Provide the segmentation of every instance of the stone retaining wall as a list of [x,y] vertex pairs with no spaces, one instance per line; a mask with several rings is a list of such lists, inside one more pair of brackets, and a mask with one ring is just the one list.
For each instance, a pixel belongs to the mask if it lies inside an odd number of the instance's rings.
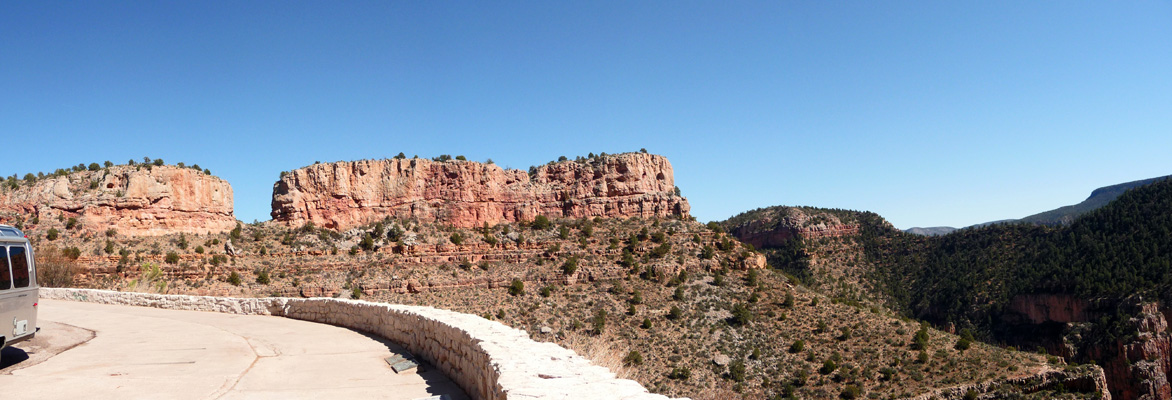
[[340,326],[379,335],[403,346],[415,355],[434,365],[462,387],[474,399],[587,399],[668,400],[666,396],[651,394],[638,382],[618,378],[606,368],[592,365],[589,360],[555,344],[532,341],[525,332],[476,316],[428,307],[399,305],[324,298],[299,299],[291,298],[230,298],[178,295],[166,295],[86,289],[41,288],[39,293],[42,298],[113,304],[251,315],[273,315]]

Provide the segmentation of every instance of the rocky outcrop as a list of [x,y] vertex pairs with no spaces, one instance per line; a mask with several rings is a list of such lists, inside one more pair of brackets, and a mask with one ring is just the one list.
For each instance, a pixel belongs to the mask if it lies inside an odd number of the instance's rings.
[[223,180],[194,169],[169,166],[132,166],[120,165],[94,171],[75,172],[68,175],[42,179],[21,188],[0,191],[0,214],[7,214],[9,219],[19,219],[32,228],[33,221],[47,222],[59,218],[76,218],[83,229],[102,231],[112,228],[122,235],[138,236],[161,235],[180,232],[201,234],[231,230],[237,222],[233,214],[233,194],[231,186]]
[[1167,380],[1172,367],[1172,335],[1168,332],[1167,312],[1159,303],[1146,302],[1139,298],[1087,300],[1064,294],[1017,295],[1000,319],[1014,328],[1004,338],[1019,345],[1044,347],[1049,352],[1079,363],[1094,363],[1102,366],[1110,392],[1115,399],[1172,400],[1172,387]]
[[1002,318],[1011,323],[1019,323],[1040,324],[1050,322],[1065,323],[1091,321],[1091,303],[1072,295],[1058,294],[1029,294],[1016,296],[1010,300],[1009,310]]
[[1097,399],[1112,400],[1112,394],[1108,392],[1103,370],[1095,365],[1063,368],[1062,370],[1050,369],[1035,374],[989,381],[938,389],[906,399],[909,400],[959,400],[969,398],[970,393],[976,394],[977,398],[990,399],[1017,398],[1044,390],[1095,394]]
[[1128,330],[1127,335],[1113,340],[1103,340],[1103,338],[1091,338],[1090,343],[1081,343],[1076,339],[1071,339],[1077,335],[1068,335],[1067,340],[1078,353],[1071,355],[1077,359],[1094,360],[1106,370],[1111,391],[1118,399],[1165,400],[1172,399],[1172,387],[1168,380],[1172,367],[1172,338],[1169,334],[1167,320],[1158,303],[1144,303],[1136,305],[1137,309],[1123,324]]
[[810,239],[858,235],[860,227],[858,223],[853,221],[844,221],[837,215],[822,210],[783,206],[758,210],[740,215],[725,222],[725,229],[740,240],[760,248],[781,247],[794,238]]
[[423,159],[389,159],[317,164],[285,173],[273,187],[272,218],[292,226],[299,226],[309,222],[328,228],[342,230],[387,218],[408,219],[467,228],[508,222],[531,221],[540,214],[550,218],[687,216],[690,209],[686,199],[676,194],[671,164],[662,156],[640,153],[594,157],[583,161],[565,161],[537,167],[531,172],[501,169],[498,165],[458,160],[438,161]]

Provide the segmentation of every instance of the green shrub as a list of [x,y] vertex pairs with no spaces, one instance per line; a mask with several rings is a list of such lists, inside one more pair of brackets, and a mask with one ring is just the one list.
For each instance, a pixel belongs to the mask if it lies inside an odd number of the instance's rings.
[[531,228],[535,230],[545,230],[551,228],[552,224],[548,218],[543,215],[538,215],[531,224]]
[[737,303],[732,310],[732,316],[729,321],[731,325],[740,326],[748,324],[753,318],[753,314],[746,304],[742,303]]
[[113,254],[115,250],[115,246],[113,242],[110,240],[106,240],[105,244],[104,251],[107,254]]
[[954,347],[958,350],[963,351],[969,349],[971,346],[971,342],[969,339],[963,338],[959,338]]
[[267,285],[271,283],[269,272],[266,270],[262,270],[257,273],[256,283]]
[[629,301],[630,301],[631,304],[641,304],[643,303],[643,299],[641,291],[637,290],[634,290],[632,295]]
[[715,249],[709,245],[705,245],[702,250],[700,257],[703,259],[708,260],[713,259],[715,255]]
[[233,285],[236,286],[240,286],[242,282],[242,279],[239,274],[235,271],[232,271],[228,278],[228,282]]
[[632,350],[623,358],[623,363],[627,366],[638,365],[642,365],[643,361],[643,357],[638,351]]
[[78,221],[75,217],[69,217],[66,223],[66,229],[70,229],[71,230],[77,227]]
[[592,323],[593,329],[596,334],[602,334],[605,329],[607,314],[606,310],[602,309],[598,309],[595,314],[593,318]]
[[359,246],[362,250],[369,251],[367,252],[375,250],[375,244],[372,235],[369,233],[364,233],[362,238],[360,241]]
[[828,375],[838,369],[838,365],[833,359],[828,359],[824,361],[822,368],[819,369],[819,372],[824,375]]
[[449,238],[452,244],[458,245],[462,244],[464,239],[462,235],[458,232],[454,232]]
[[791,353],[799,353],[805,350],[805,344],[804,340],[797,340],[790,346],[789,351]]
[[667,316],[668,319],[673,320],[677,320],[681,318],[682,316],[682,311],[679,307],[675,306],[672,306]]
[[668,376],[669,379],[678,380],[686,380],[690,378],[691,374],[690,369],[686,367],[678,367],[674,368]]
[[543,297],[547,298],[551,296],[553,290],[553,286],[552,285],[548,285],[543,287],[540,291],[540,295]]
[[171,251],[166,254],[165,259],[164,261],[169,264],[177,264],[180,258],[179,254],[173,251]]
[[569,257],[561,267],[563,273],[567,275],[571,275],[575,273],[578,268],[578,262],[576,257]]
[[524,294],[524,283],[519,279],[513,279],[508,289],[508,293],[513,296],[518,296]]
[[671,249],[671,243],[665,242],[656,247],[652,250],[651,257],[654,258],[661,258],[665,256]]
[[738,382],[744,382],[746,374],[746,366],[740,359],[731,363],[728,368],[729,372],[729,376],[733,381]]
[[916,350],[923,350],[927,349],[929,338],[928,327],[925,323],[924,325],[922,325],[920,330],[917,331],[913,339],[912,348]]
[[859,386],[851,384],[846,386],[840,394],[840,398],[847,400],[851,400],[859,398],[861,395],[861,390]]

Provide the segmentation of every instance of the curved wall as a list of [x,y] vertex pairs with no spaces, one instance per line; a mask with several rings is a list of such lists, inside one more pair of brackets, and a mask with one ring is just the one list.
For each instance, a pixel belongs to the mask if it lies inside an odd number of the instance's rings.
[[324,298],[301,299],[287,298],[225,298],[201,296],[167,295],[85,289],[40,288],[40,296],[44,298],[111,304],[255,315],[273,315],[340,326],[376,334],[401,345],[438,368],[461,386],[470,397],[481,399],[590,399],[667,400],[666,396],[651,394],[638,382],[618,378],[606,368],[592,365],[589,360],[555,344],[532,341],[525,332],[476,316],[428,307],[399,305]]

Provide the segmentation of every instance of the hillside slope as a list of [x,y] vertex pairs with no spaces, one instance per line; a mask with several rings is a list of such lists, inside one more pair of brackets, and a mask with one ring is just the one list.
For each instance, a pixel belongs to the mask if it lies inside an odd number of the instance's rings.
[[1095,362],[1106,367],[1112,393],[1119,399],[1169,398],[1170,340],[1167,330],[1168,304],[1172,297],[1172,244],[1172,181],[1165,179],[1126,191],[1114,201],[1073,220],[1068,226],[1054,227],[1030,224],[1003,224],[963,230],[937,238],[924,238],[902,233],[864,233],[867,256],[875,271],[872,280],[896,309],[937,324],[971,328],[992,340],[1033,348],[1039,346],[1079,362]]

